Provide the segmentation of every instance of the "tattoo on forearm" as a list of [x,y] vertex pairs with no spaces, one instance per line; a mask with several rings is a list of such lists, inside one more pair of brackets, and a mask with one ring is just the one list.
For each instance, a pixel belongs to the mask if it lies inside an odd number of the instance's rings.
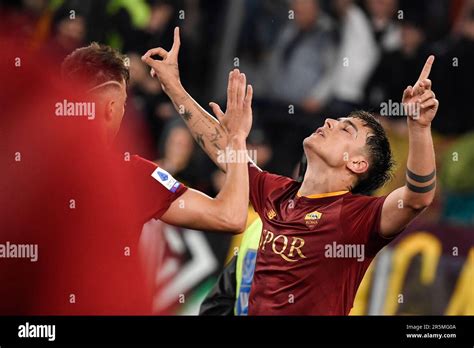
[[204,149],[205,149],[204,136],[202,133],[195,133],[195,138],[198,144]]
[[[407,176],[413,181],[417,183],[422,183],[420,184],[426,183],[432,180],[436,177],[436,170],[433,170],[433,172],[429,174],[424,176],[420,175],[414,173],[408,169],[407,170]],[[413,184],[407,181],[406,184],[407,188],[411,191],[417,193],[427,193],[433,190],[436,186],[436,181],[434,181],[429,185],[425,186],[421,186]]]
[[[178,112],[187,123],[188,128],[190,128],[194,138],[201,148],[211,156],[214,156],[216,151],[222,151],[222,147],[220,143],[225,138],[225,129],[213,117],[197,107],[195,108],[187,104],[185,108],[185,103],[189,98],[188,96],[184,96],[172,101]],[[209,148],[206,148],[206,139],[208,143]]]
[[215,127],[214,131],[216,132],[210,134],[210,139],[208,139],[212,142],[215,142],[222,138],[222,136],[218,128],[219,127]]
[[407,168],[407,176],[414,181],[420,183],[425,183],[431,181],[436,175],[436,170],[433,170],[433,172],[425,176],[417,175]]
[[192,113],[188,110],[185,109],[183,113],[182,114],[183,119],[186,121],[187,121],[191,120],[192,116]]

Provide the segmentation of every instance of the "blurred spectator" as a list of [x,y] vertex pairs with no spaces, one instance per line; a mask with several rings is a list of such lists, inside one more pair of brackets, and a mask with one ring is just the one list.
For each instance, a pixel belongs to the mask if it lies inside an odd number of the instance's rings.
[[321,84],[327,77],[327,73],[334,57],[334,44],[332,36],[332,24],[330,18],[321,11],[318,0],[293,0],[290,7],[294,12],[294,19],[289,18],[288,23],[278,37],[269,62],[267,87],[268,97],[284,103],[296,104],[303,107],[307,112],[316,112],[321,108],[327,97],[327,86]]
[[332,21],[321,9],[317,0],[292,0],[290,7],[289,17],[286,24],[277,38],[269,59],[266,69],[265,89],[264,100],[260,103],[256,100],[256,112],[259,124],[269,137],[269,141],[276,156],[270,161],[268,169],[274,172],[284,175],[291,175],[293,169],[302,153],[302,141],[318,123],[315,118],[322,109],[329,95],[330,68],[334,60],[335,50],[334,29]]
[[457,15],[458,7],[465,0],[419,0],[415,1],[409,0],[399,0],[399,9],[397,12],[397,19],[401,21],[405,18],[405,13],[415,13],[420,17],[422,17],[423,27],[427,40],[434,42],[444,38],[449,32],[450,24]]
[[376,40],[381,48],[384,50],[393,50],[399,48],[401,39],[400,27],[394,18],[398,7],[398,0],[366,0],[365,5],[371,21]]
[[52,14],[48,6],[48,0],[24,0],[20,1],[16,0],[0,0],[0,14],[1,20],[0,25],[0,29],[6,36],[13,35],[17,40],[19,45],[24,43],[21,41],[26,38],[27,48],[32,48],[36,49],[43,44],[49,34]]
[[176,113],[167,96],[162,92],[160,82],[150,76],[148,67],[144,65],[137,53],[132,52],[127,55],[130,60],[130,85],[129,87],[130,101],[134,103],[137,108],[142,114],[147,126],[146,132],[152,142],[153,152],[153,157],[157,157],[158,153],[155,151],[164,127],[168,120],[176,116]]
[[240,58],[247,59],[254,61],[259,61],[264,55],[268,53],[273,44],[278,32],[288,19],[287,14],[287,2],[280,0],[261,0],[259,1],[245,0],[245,12],[243,17],[243,21],[239,37],[237,50]]
[[159,147],[159,153],[162,154],[156,162],[162,168],[166,170],[178,180],[191,187],[212,195],[213,193],[211,182],[211,173],[215,168],[210,160],[206,160],[207,156],[200,150],[196,150],[195,142],[187,127],[181,119],[177,118],[169,121],[165,126]]
[[378,61],[379,57],[379,51],[368,19],[362,10],[355,4],[353,0],[336,0],[333,4],[337,16],[339,21],[338,25],[340,41],[338,50],[333,69],[330,74],[331,81],[329,94],[332,98],[327,110],[329,116],[334,117],[344,116],[354,110],[360,108],[364,98],[363,90],[369,77]]
[[139,154],[146,158],[158,158],[157,145],[165,123],[165,119],[176,116],[174,111],[165,117],[161,118],[155,112],[160,106],[170,102],[161,91],[161,86],[156,79],[151,78],[148,70],[142,62],[139,55],[135,53],[130,53],[126,56],[129,60],[130,79],[127,92],[128,96],[123,122],[116,140],[116,147],[119,153],[128,152],[134,154]]
[[273,155],[272,149],[262,129],[254,128],[249,135],[247,142],[247,148],[250,154],[251,159],[262,169],[265,169],[267,165],[271,159]]
[[[138,24],[131,6],[125,6],[118,11],[115,17],[115,24],[123,23],[116,27],[121,34],[123,39],[123,49],[126,51],[144,52],[150,48],[159,46],[166,47],[171,47],[173,35],[172,35],[174,27],[177,25],[176,5],[169,1],[150,1],[147,10],[139,24]],[[128,22],[128,27],[123,24]]]
[[248,80],[252,82],[255,96],[262,95],[266,90],[264,83],[265,70],[261,68],[261,63],[267,61],[279,33],[288,20],[288,0],[244,0],[242,1],[222,1],[222,5],[227,5],[226,14],[220,23],[215,24],[222,29],[220,33],[219,44],[214,47],[216,56],[217,68],[214,67],[214,74],[210,74],[214,87],[213,98],[224,100],[227,83],[227,72],[234,66],[238,67],[245,72]]
[[194,148],[194,140],[186,127],[175,126],[169,130],[164,147],[163,157],[158,161],[160,166],[174,176],[178,176],[184,180],[189,173],[185,172],[192,169],[188,167]]
[[[444,53],[441,58],[440,65],[444,67],[439,78],[441,87],[439,100],[443,102],[440,105],[439,116],[435,119],[433,124],[434,128],[445,134],[462,134],[474,130],[474,119],[472,116],[472,101],[474,98],[474,90],[469,87],[474,75],[474,67],[472,63],[474,60],[474,1],[470,0],[466,2],[466,6],[459,20],[457,36],[452,37],[448,40],[444,49]],[[454,116],[456,121],[452,122]]]
[[55,12],[53,20],[51,37],[44,47],[44,50],[49,53],[57,59],[59,63],[70,53],[77,48],[85,45],[86,31],[86,20],[81,14],[76,11],[72,12],[66,8],[61,8]]
[[[382,103],[388,103],[390,100],[394,102],[400,102],[404,89],[409,85],[414,83],[417,79],[421,68],[430,52],[427,44],[425,40],[425,36],[422,17],[414,13],[408,13],[401,23],[401,48],[392,51],[384,52],[378,65],[367,83],[366,91],[368,107],[372,110],[379,112]],[[398,119],[391,117],[390,121],[405,120],[403,117]]]
[[202,90],[196,88],[196,81],[200,81],[201,64],[204,51],[199,47],[200,33],[198,29],[199,22],[196,17],[196,7],[189,2],[165,0],[143,0],[133,1],[117,0],[110,3],[108,9],[112,19],[110,28],[113,46],[118,47],[125,52],[136,52],[141,55],[151,48],[160,47],[170,49],[172,45],[174,28],[179,25],[184,27],[181,36],[180,63],[181,79],[191,93],[198,98]]

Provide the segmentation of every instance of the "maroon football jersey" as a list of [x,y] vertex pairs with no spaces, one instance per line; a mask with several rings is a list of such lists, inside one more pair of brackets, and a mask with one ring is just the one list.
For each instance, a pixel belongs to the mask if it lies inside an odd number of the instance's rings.
[[379,235],[381,211],[385,197],[374,197],[352,194],[347,191],[336,192],[306,197],[301,197],[298,193],[301,184],[291,179],[261,171],[253,165],[249,165],[250,187],[250,201],[264,223],[259,244],[255,271],[249,301],[249,315],[346,315],[350,312],[357,289],[372,259],[390,240]]

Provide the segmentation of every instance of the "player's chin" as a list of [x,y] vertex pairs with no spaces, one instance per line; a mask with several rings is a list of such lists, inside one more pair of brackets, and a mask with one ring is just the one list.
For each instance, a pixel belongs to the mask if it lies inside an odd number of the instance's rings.
[[321,143],[324,139],[325,138],[316,133],[313,133],[313,134],[309,136],[304,139],[303,144],[304,147],[313,145],[313,146]]
[[319,137],[315,134],[312,135],[304,139],[303,143],[303,147],[306,154],[308,151],[313,152],[318,152],[318,148],[320,148],[321,144],[321,139],[323,139]]

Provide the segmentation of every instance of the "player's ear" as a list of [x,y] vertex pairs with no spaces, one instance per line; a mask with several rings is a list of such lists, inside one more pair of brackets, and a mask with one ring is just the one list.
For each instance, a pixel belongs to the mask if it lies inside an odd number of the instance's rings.
[[109,122],[113,120],[113,117],[116,111],[115,109],[117,106],[117,104],[115,100],[111,98],[112,99],[108,99],[105,104],[104,116],[104,120],[107,122]]
[[355,156],[351,158],[346,162],[346,166],[352,173],[357,174],[362,174],[368,171],[369,167],[369,165],[367,159],[363,156]]

